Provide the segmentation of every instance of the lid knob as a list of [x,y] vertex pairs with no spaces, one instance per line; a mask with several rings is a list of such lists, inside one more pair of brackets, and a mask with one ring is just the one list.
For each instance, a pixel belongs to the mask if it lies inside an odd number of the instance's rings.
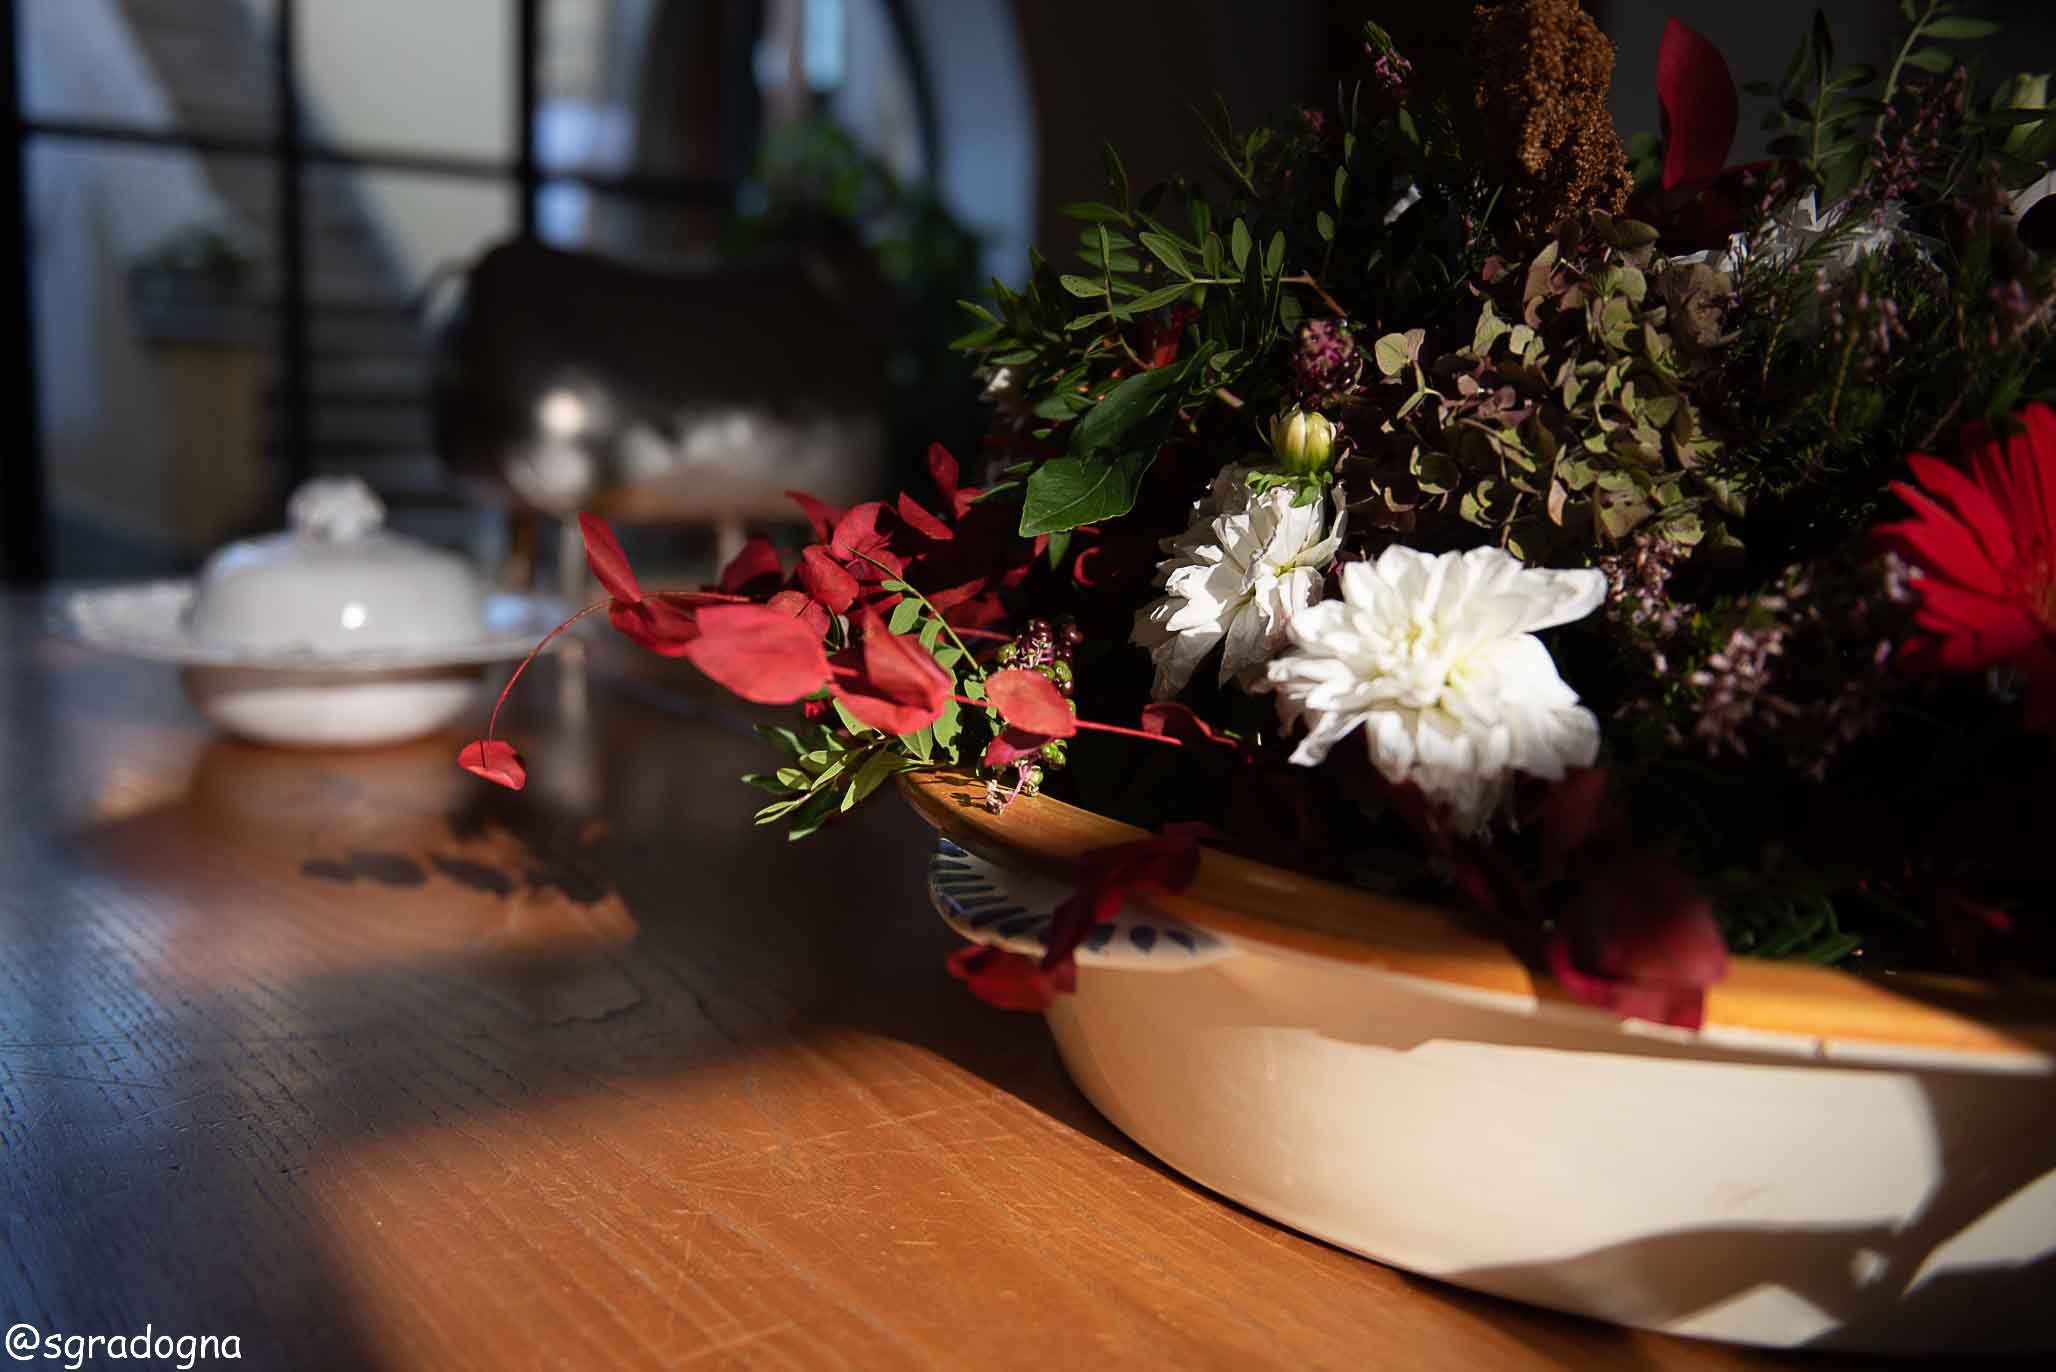
[[378,530],[384,524],[385,506],[367,484],[357,477],[324,477],[309,480],[296,489],[287,505],[287,524],[294,534],[334,542],[354,541]]

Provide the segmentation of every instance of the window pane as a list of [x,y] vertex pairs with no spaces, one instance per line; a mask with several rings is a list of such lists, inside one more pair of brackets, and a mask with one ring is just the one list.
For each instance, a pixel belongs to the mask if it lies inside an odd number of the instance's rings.
[[397,505],[430,498],[446,487],[434,453],[428,407],[429,343],[425,306],[438,271],[463,271],[479,254],[516,232],[516,190],[507,183],[326,167],[311,170],[308,183],[311,361],[310,424],[315,471],[362,475]]
[[273,129],[274,100],[272,0],[17,0],[23,111],[31,119],[112,124],[262,138]]
[[44,461],[53,523],[53,572],[62,577],[154,575],[187,567],[220,541],[268,525],[275,514],[275,466],[266,454],[266,394],[274,383],[276,346],[272,182],[264,163],[38,138],[27,149],[37,372]]
[[318,0],[297,6],[296,48],[309,140],[333,147],[466,156],[506,162],[514,159],[514,5],[507,0]]

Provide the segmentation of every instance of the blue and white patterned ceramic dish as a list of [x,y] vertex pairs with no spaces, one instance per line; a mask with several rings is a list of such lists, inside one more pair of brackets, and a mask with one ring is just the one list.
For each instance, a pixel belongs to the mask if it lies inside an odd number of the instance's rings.
[[[977,857],[945,837],[928,866],[931,902],[947,924],[967,940],[1033,956],[1044,953],[1051,912],[1073,893],[1066,883],[1002,868]],[[1174,919],[1128,906],[1112,921],[1095,926],[1078,952],[1079,965],[1139,970],[1187,971],[1220,960],[1236,951],[1223,937]]]

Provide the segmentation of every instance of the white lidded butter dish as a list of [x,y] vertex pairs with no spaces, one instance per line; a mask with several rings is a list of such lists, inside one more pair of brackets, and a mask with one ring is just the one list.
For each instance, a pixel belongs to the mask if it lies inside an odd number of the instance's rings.
[[297,490],[288,507],[288,531],[228,545],[212,554],[193,581],[165,581],[73,592],[63,602],[60,626],[92,647],[181,664],[183,685],[196,707],[219,727],[253,740],[288,746],[361,746],[394,742],[442,729],[474,702],[482,665],[519,658],[562,617],[556,603],[535,597],[490,593],[466,559],[384,528],[384,508],[361,480],[318,479]]

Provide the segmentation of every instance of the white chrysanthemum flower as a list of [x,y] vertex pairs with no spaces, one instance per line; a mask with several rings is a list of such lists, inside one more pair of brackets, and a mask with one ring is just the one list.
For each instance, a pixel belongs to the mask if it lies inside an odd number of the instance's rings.
[[1296,491],[1285,486],[1254,494],[1247,485],[1248,468],[1230,465],[1217,476],[1207,497],[1194,504],[1195,522],[1186,533],[1161,544],[1170,557],[1160,563],[1155,583],[1167,593],[1137,614],[1132,641],[1149,650],[1156,670],[1153,694],[1159,700],[1177,695],[1215,644],[1224,646],[1219,681],[1254,679],[1283,640],[1290,616],[1318,600],[1322,572],[1340,546],[1345,520],[1324,491],[1304,505],[1294,505]]
[[1341,596],[1296,613],[1289,624],[1292,649],[1271,662],[1267,674],[1286,727],[1304,718],[1308,730],[1290,760],[1301,765],[1318,765],[1337,741],[1362,727],[1371,762],[1388,781],[1413,783],[1469,832],[1483,827],[1504,797],[1514,772],[1558,780],[1569,767],[1591,765],[1598,751],[1598,722],[1563,681],[1534,631],[1582,618],[1602,603],[1605,579],[1598,570],[1532,570],[1496,547],[1433,556],[1395,545],[1373,562],[1350,563],[1341,570]]

